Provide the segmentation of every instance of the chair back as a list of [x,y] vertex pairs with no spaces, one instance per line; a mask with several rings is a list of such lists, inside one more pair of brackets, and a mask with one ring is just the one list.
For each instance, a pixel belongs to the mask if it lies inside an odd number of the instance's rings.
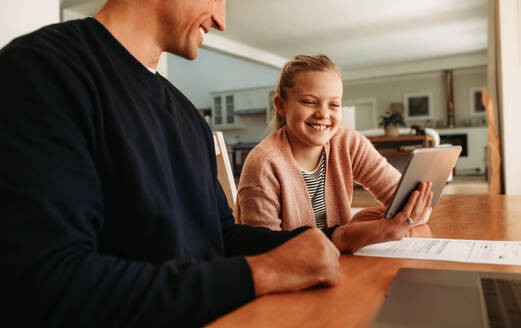
[[229,205],[232,209],[234,208],[237,192],[234,178],[226,146],[223,135],[221,131],[214,131],[213,136],[216,154],[217,170],[218,175],[218,179],[224,191]]

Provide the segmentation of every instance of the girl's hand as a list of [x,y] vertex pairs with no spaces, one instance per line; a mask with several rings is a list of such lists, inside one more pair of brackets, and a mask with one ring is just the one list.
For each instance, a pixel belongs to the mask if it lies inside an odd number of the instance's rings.
[[427,223],[430,217],[432,210],[432,203],[433,193],[431,192],[432,184],[431,182],[421,182],[417,190],[412,193],[407,203],[404,207],[401,212],[397,213],[393,219],[401,220],[405,218],[410,226],[414,226]]
[[422,182],[419,186],[410,196],[408,201],[402,210],[391,219],[384,219],[385,207],[373,207],[362,210],[354,216],[352,221],[337,228],[332,235],[333,244],[342,252],[353,252],[367,245],[377,243],[395,240],[399,240],[406,236],[411,228],[421,224],[427,223],[432,209],[431,205],[433,196],[431,191],[432,183],[428,182]]

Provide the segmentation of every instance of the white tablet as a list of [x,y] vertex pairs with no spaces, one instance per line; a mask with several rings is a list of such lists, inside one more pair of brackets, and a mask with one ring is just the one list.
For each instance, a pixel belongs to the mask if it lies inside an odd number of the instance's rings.
[[401,210],[408,200],[411,193],[416,190],[421,182],[432,182],[432,190],[433,194],[432,205],[436,204],[451,172],[454,167],[462,149],[462,146],[445,146],[447,147],[423,148],[413,150],[410,155],[405,169],[400,180],[397,188],[387,209],[385,216],[387,218],[392,218]]

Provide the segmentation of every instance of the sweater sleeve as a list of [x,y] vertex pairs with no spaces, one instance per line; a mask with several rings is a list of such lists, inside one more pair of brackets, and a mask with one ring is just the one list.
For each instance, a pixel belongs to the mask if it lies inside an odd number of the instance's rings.
[[[255,295],[249,267],[243,257],[232,257],[206,261],[193,260],[181,261],[174,259],[160,263],[132,260],[100,252],[97,245],[98,236],[103,226],[102,186],[95,164],[95,146],[88,136],[96,132],[89,126],[87,108],[93,97],[74,73],[55,70],[63,64],[51,58],[38,58],[37,54],[22,56],[18,53],[10,53],[4,49],[0,54],[0,90],[2,102],[0,109],[0,147],[2,154],[0,165],[0,201],[2,229],[0,229],[0,287],[2,315],[0,321],[1,327],[70,327],[78,325],[89,327],[173,326],[200,326],[252,299]],[[225,228],[227,240],[238,234],[241,229]],[[242,252],[241,246],[231,245],[231,256]]]
[[242,169],[240,181],[234,213],[239,223],[268,228],[272,230],[281,230],[281,214],[282,206],[280,197],[277,191],[280,190],[279,181],[275,176],[272,169],[262,160],[262,154],[258,154],[255,148],[249,155]]
[[354,181],[360,184],[370,191],[376,199],[385,205],[389,202],[396,188],[401,176],[400,172],[395,169],[374,147],[370,141],[363,135],[356,133],[354,138],[350,147],[352,150],[351,155],[353,171],[353,177]]
[[264,227],[276,231],[281,230],[281,220],[279,216],[281,205],[279,199],[261,187],[253,186],[242,187],[238,192],[235,212],[240,223],[256,226]]
[[246,224],[236,224],[231,210],[228,206],[224,193],[218,183],[218,189],[219,202],[221,210],[221,221],[223,228],[223,234],[226,254],[227,256],[248,255],[253,255],[263,253],[276,247],[311,227],[301,227],[291,231],[273,231],[265,227],[253,226]]

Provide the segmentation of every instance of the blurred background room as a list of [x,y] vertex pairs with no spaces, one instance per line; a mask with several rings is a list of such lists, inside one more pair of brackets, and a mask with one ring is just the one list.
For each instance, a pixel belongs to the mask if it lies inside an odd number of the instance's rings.
[[[521,193],[521,178],[516,168],[521,166],[519,147],[514,144],[521,138],[517,123],[521,122],[520,97],[514,87],[520,85],[521,47],[521,33],[517,25],[506,18],[511,10],[521,18],[521,6],[519,0],[393,0],[331,0],[313,1],[291,0],[227,0],[227,31],[207,33],[197,60],[189,61],[164,53],[158,68],[160,73],[167,78],[191,100],[214,131],[222,131],[235,178],[239,178],[242,165],[249,151],[271,131],[269,124],[274,111],[272,99],[282,65],[296,54],[326,54],[340,67],[344,86],[343,105],[343,125],[365,134],[388,159],[399,167],[413,148],[454,144],[461,145],[463,150],[444,192],[472,194],[501,193]],[[12,38],[50,23],[91,16],[104,4],[103,0],[21,0],[17,1],[2,1],[2,27],[0,31],[0,46],[4,46]],[[490,188],[492,176],[490,142],[490,128],[497,130],[501,162],[496,178],[498,187]],[[401,114],[405,124],[394,136],[385,134],[381,118],[393,110]],[[372,199],[363,188],[356,188],[353,206],[372,205]],[[494,124],[487,120],[486,107],[482,100],[483,87],[490,93]]]

